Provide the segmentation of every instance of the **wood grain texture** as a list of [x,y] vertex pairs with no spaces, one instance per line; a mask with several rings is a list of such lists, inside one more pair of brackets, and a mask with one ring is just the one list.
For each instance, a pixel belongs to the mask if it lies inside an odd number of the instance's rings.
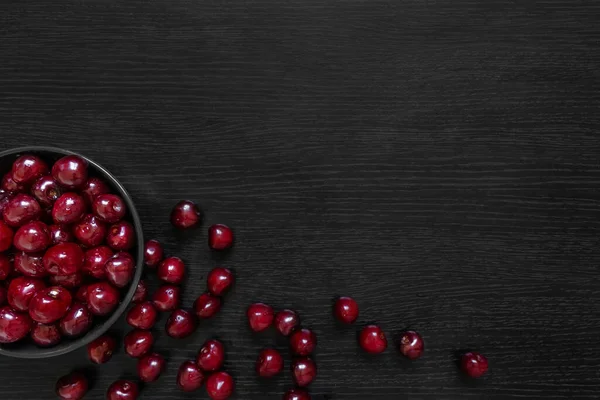
[[[204,394],[184,395],[173,387],[178,364],[194,356],[206,337],[222,337],[228,348],[227,369],[236,377],[238,399],[278,399],[291,382],[287,373],[270,383],[256,381],[253,365],[260,348],[273,344],[285,351],[285,342],[271,334],[250,336],[243,314],[248,304],[256,300],[299,310],[305,325],[317,331],[319,376],[310,389],[317,399],[597,399],[600,391],[600,290],[598,284],[600,216],[600,53],[599,2],[581,0],[503,1],[452,0],[234,1],[149,0],[11,1],[0,4],[0,135],[3,148],[32,144],[55,145],[82,152],[114,171],[133,195],[144,223],[145,236],[165,241],[168,252],[186,259],[190,277],[184,288],[188,306],[203,291],[206,272],[219,263],[235,269],[238,281],[221,314],[186,341],[169,340],[157,326],[158,350],[169,355],[168,370],[157,383],[145,387],[142,398],[159,400],[206,398]],[[332,322],[330,304],[336,293],[354,296],[362,306],[358,326],[377,320],[390,336],[408,326],[421,331],[427,344],[424,359],[412,364],[400,360],[392,345],[382,357],[368,358],[356,351],[355,329],[340,329]],[[1,399],[52,399],[55,378],[77,367],[89,367],[84,350],[48,361],[0,359]],[[206,215],[202,230],[184,235],[173,232],[168,223],[169,208],[182,197],[199,201]],[[475,384],[462,380],[454,364],[457,349],[479,349],[491,359],[491,374]],[[135,376],[135,362],[120,352],[111,363],[94,369],[95,384],[87,399],[102,399],[109,384],[121,376]],[[206,249],[206,226],[217,221],[232,225],[237,235],[236,249],[221,260]]]

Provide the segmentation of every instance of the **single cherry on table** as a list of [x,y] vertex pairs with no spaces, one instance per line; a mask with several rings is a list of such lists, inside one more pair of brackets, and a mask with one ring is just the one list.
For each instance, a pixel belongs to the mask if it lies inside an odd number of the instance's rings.
[[271,306],[262,303],[255,303],[250,305],[247,311],[247,316],[250,328],[255,332],[260,332],[265,330],[270,327],[273,322],[274,318],[274,312]]
[[284,362],[282,356],[277,350],[273,349],[265,349],[260,353],[256,363],[256,371],[259,376],[265,378],[270,378],[275,376],[280,373],[283,369]]
[[112,357],[117,345],[117,341],[111,335],[105,334],[96,339],[87,345],[87,350],[88,356],[91,361],[96,364],[103,364],[109,361]]
[[299,318],[296,312],[288,309],[285,309],[280,311],[275,315],[275,319],[274,323],[276,328],[278,332],[284,336],[288,336],[299,326],[300,322]]
[[234,238],[231,228],[225,225],[221,224],[216,224],[209,227],[208,233],[208,237],[209,247],[214,250],[224,250],[228,249],[232,247]]
[[134,358],[138,358],[147,354],[151,349],[154,343],[154,337],[151,332],[146,330],[134,329],[127,334],[124,339],[124,344],[126,353],[130,356]]
[[410,359],[413,360],[420,358],[424,350],[424,343],[423,339],[420,334],[414,331],[406,331],[401,334],[399,342],[399,349],[401,354]]
[[156,268],[161,263],[164,258],[164,251],[162,245],[156,240],[149,240],[145,243],[144,254],[144,259],[145,265],[151,268]]
[[317,338],[315,334],[311,330],[303,328],[296,331],[291,335],[289,340],[290,348],[294,354],[301,356],[307,356],[314,352],[317,344]]
[[197,298],[194,303],[194,311],[197,317],[201,319],[205,319],[212,318],[220,310],[222,305],[222,301],[220,297],[213,296],[209,293],[204,293]]
[[291,367],[293,378],[297,386],[302,387],[308,386],[311,382],[315,379],[317,371],[316,365],[313,360],[307,357],[294,360]]
[[55,388],[56,395],[62,400],[79,400],[83,399],[89,388],[89,383],[87,377],[83,373],[77,372],[72,372],[71,374],[61,377],[57,382]]
[[139,389],[138,384],[134,382],[129,380],[119,380],[115,382],[108,388],[106,396],[106,400],[136,400],[139,395]]
[[166,311],[172,311],[178,308],[180,300],[180,287],[173,285],[163,285],[158,288],[154,293],[152,297],[152,301],[157,310],[165,312]]
[[127,314],[126,320],[129,325],[135,328],[148,330],[152,328],[154,325],[158,316],[158,312],[157,311],[151,302],[147,301],[135,305],[131,308]]
[[153,382],[157,380],[163,371],[165,367],[166,363],[164,358],[160,354],[154,353],[146,355],[139,359],[137,367],[138,375],[143,382]]
[[233,273],[229,269],[222,267],[217,267],[210,271],[207,277],[207,287],[210,293],[216,296],[221,296],[225,294],[230,288],[233,284]]
[[234,381],[232,377],[227,372],[222,371],[211,374],[206,381],[206,390],[209,397],[213,400],[225,400],[229,398],[233,393],[234,389]]
[[376,354],[381,353],[387,348],[387,339],[383,331],[379,326],[373,325],[366,325],[362,330],[359,336],[359,343],[362,348],[367,352],[372,354]]
[[174,338],[184,338],[190,335],[195,331],[197,323],[196,318],[193,314],[183,309],[179,309],[172,312],[167,321],[165,327],[166,333],[170,336]]
[[196,359],[197,364],[203,371],[210,372],[216,371],[221,368],[224,362],[225,352],[223,344],[220,341],[212,339],[214,340],[209,340],[204,343],[199,352]]
[[311,400],[311,395],[310,397],[309,393],[302,389],[295,388],[289,390],[284,394],[283,399],[284,400]]
[[335,315],[339,321],[348,324],[353,324],[357,319],[359,315],[359,308],[357,302],[353,299],[349,297],[339,297],[336,301],[334,307],[334,311]]
[[204,374],[194,361],[186,361],[182,363],[178,371],[177,378],[177,384],[182,391],[189,392],[196,391],[203,385],[205,378]]
[[468,352],[463,354],[461,358],[461,368],[463,372],[467,375],[472,378],[479,378],[484,375],[487,371],[489,366],[487,358],[478,352]]
[[172,225],[179,229],[188,229],[196,227],[200,223],[201,219],[201,213],[198,207],[194,202],[187,200],[182,200],[175,205],[171,213],[170,217]]

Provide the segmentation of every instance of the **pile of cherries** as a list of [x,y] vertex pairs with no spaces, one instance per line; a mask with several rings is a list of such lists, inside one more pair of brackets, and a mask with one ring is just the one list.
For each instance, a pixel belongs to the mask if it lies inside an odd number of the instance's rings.
[[39,156],[27,154],[17,158],[8,172],[3,177],[0,192],[0,320],[0,344],[19,342],[29,337],[37,346],[48,347],[58,344],[62,339],[82,336],[93,327],[95,318],[107,316],[113,312],[120,302],[122,293],[129,285],[134,275],[136,263],[129,251],[136,245],[135,229],[125,218],[127,211],[126,204],[120,196],[111,193],[109,186],[99,178],[88,176],[88,163],[79,156],[69,155],[59,159],[51,167]]

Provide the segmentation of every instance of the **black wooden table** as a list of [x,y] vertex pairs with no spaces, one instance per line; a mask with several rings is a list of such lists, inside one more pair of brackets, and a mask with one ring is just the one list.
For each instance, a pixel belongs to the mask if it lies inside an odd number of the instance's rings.
[[[286,343],[272,333],[251,336],[244,317],[245,307],[255,300],[299,310],[305,325],[318,333],[318,377],[310,389],[318,400],[413,399],[599,398],[600,394],[600,244],[600,111],[600,5],[593,1],[408,0],[290,1],[285,0],[227,1],[157,0],[9,1],[0,4],[0,132],[2,149],[29,144],[55,145],[84,153],[113,171],[131,192],[143,220],[146,237],[163,240],[169,253],[186,260],[189,273],[184,300],[189,306],[203,290],[206,272],[219,263],[235,269],[238,280],[221,313],[185,341],[170,340],[157,325],[158,351],[168,356],[169,367],[158,383],[145,387],[142,398],[155,400],[205,398],[205,394],[184,395],[174,387],[178,364],[193,357],[206,337],[220,337],[229,349],[226,367],[237,379],[237,399],[277,399],[291,385],[286,352],[286,373],[272,382],[258,382],[253,365],[259,349],[273,344],[285,352]],[[75,368],[90,368],[84,350],[54,359],[34,361],[0,358],[0,396],[3,400],[52,399],[55,379]],[[355,331],[369,321],[379,322],[390,336],[409,326],[423,333],[426,343],[425,357],[414,363],[401,360],[393,345],[380,357],[366,357],[357,350]],[[205,213],[203,228],[183,236],[174,232],[167,219],[172,206],[183,197],[199,201]],[[120,351],[111,363],[90,370],[96,380],[88,399],[102,399],[109,383],[120,377],[135,377],[135,362]],[[463,381],[454,363],[457,350],[478,349],[490,358],[490,374],[476,383]],[[218,222],[230,224],[238,235],[235,250],[222,259],[213,257],[206,246],[206,226]],[[339,329],[331,317],[331,299],[339,293],[356,297],[362,308],[357,328]]]

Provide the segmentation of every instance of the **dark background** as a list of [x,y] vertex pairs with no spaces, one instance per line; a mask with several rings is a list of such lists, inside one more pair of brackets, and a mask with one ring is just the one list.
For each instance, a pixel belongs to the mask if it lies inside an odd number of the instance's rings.
[[[0,7],[0,132],[2,149],[29,144],[55,145],[83,153],[112,170],[133,195],[144,224],[145,236],[163,241],[169,253],[186,259],[190,277],[184,288],[188,306],[204,289],[207,270],[220,263],[235,269],[238,281],[221,314],[184,341],[165,339],[162,324],[157,326],[158,350],[168,356],[168,370],[157,383],[145,388],[142,399],[206,399],[204,392],[185,396],[174,387],[178,364],[193,357],[206,337],[222,337],[228,348],[226,369],[236,377],[238,399],[278,399],[290,383],[286,352],[286,373],[271,383],[258,382],[252,366],[260,348],[274,343],[285,352],[286,344],[272,333],[252,336],[246,326],[244,310],[253,300],[298,310],[306,326],[318,332],[318,377],[310,389],[318,400],[413,399],[598,398],[600,391],[600,249],[599,26],[600,6],[597,1],[404,0],[392,1],[185,0],[65,1],[4,1]],[[0,358],[1,399],[52,399],[55,379],[74,368],[89,366],[84,350],[53,359],[34,361]],[[381,323],[390,338],[408,325],[424,334],[427,349],[423,358],[413,364],[401,360],[392,344],[384,355],[370,359],[358,351],[354,332],[369,320]],[[167,222],[171,207],[182,198],[197,200],[206,214],[201,230],[179,236]],[[96,368],[96,382],[88,398],[101,399],[110,382],[120,377],[135,377],[135,362],[120,351],[111,363]],[[490,358],[490,375],[475,383],[462,380],[454,363],[457,349],[478,349]],[[218,222],[230,224],[237,235],[236,248],[221,261],[211,255],[206,244],[206,226]],[[356,297],[362,312],[356,328],[337,329],[331,316],[331,301],[337,293]]]

